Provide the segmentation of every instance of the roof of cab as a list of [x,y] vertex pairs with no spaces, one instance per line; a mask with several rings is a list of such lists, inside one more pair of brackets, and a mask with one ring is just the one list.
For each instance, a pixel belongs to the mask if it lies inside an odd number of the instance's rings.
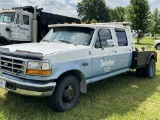
[[115,22],[113,23],[101,23],[87,24],[58,24],[48,25],[48,27],[82,27],[95,28],[93,29],[105,27],[116,28],[124,28],[126,26],[130,26],[130,23],[128,22]]

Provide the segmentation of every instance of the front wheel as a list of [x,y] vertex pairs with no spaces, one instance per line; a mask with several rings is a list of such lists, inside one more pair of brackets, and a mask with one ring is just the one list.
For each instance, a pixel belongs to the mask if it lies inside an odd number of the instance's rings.
[[80,94],[80,85],[78,80],[75,76],[71,75],[70,75],[63,77],[64,78],[58,80],[56,87],[52,95],[53,96],[50,96],[49,100],[51,109],[55,111],[57,111],[61,112],[66,111],[72,108],[77,104]]
[[3,46],[5,44],[1,43],[0,42],[0,46]]

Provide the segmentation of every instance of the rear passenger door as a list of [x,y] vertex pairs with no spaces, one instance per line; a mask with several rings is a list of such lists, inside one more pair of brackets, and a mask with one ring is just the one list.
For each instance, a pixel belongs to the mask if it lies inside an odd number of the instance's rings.
[[114,30],[115,32],[115,34],[116,38],[114,39],[117,39],[118,46],[117,47],[117,55],[119,63],[119,69],[125,69],[130,67],[132,59],[132,50],[131,41],[129,41],[129,37],[127,33],[126,35],[127,31],[127,30],[122,28],[118,28]]

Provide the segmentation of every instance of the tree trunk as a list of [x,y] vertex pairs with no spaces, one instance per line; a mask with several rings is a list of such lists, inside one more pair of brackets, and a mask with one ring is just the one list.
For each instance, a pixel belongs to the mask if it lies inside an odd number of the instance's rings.
[[156,33],[155,35],[155,39],[157,39]]

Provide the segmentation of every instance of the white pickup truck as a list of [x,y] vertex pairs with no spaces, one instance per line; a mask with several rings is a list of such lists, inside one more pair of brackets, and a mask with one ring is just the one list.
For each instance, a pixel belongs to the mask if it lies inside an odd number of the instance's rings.
[[134,45],[132,37],[129,23],[99,23],[95,24],[64,24],[50,25],[51,30],[44,38],[40,43],[31,43],[19,44],[4,46],[0,46],[0,86],[8,91],[17,93],[19,94],[37,96],[50,96],[49,99],[50,106],[53,110],[60,111],[65,111],[70,109],[75,106],[80,96],[80,92],[85,93],[87,92],[87,85],[94,82],[129,71],[131,69],[136,69],[136,73],[138,76],[152,78],[154,77],[155,73],[157,57],[157,53],[154,51],[136,51]]
[[156,50],[160,50],[160,40],[155,40],[154,44],[154,48],[156,48]]

